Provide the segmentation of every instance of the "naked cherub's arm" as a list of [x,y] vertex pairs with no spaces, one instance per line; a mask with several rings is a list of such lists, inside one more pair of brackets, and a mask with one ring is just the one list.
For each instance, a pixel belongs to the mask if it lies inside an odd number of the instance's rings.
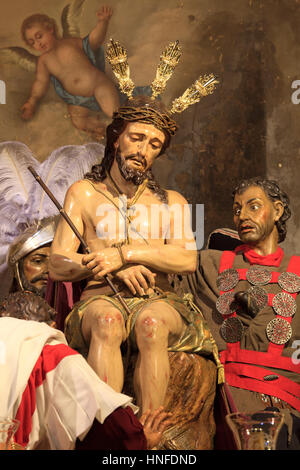
[[94,29],[90,32],[89,37],[89,43],[92,50],[95,51],[102,45],[105,39],[109,22],[113,12],[111,8],[107,6],[103,6],[102,8],[98,10],[96,14],[98,18],[98,22]]
[[48,70],[41,56],[37,64],[36,76],[31,91],[29,99],[26,102],[21,108],[22,114],[22,118],[27,120],[31,118],[35,111],[37,102],[45,95],[48,89],[50,80],[50,75]]

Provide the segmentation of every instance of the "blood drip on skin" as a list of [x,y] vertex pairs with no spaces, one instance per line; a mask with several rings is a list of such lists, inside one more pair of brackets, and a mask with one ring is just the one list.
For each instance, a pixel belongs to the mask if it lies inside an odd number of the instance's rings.
[[[144,320],[144,324],[148,327],[153,327],[157,322],[157,321],[151,318],[147,318]],[[146,337],[150,338],[153,337],[155,332],[154,332],[152,328],[151,331],[149,331],[146,335]]]

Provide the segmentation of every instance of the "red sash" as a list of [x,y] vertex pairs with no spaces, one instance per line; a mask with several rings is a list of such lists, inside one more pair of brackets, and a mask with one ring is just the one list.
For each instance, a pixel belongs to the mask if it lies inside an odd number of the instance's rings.
[[[285,345],[280,345],[270,342],[267,352],[261,352],[241,349],[239,341],[234,343],[227,343],[227,349],[220,353],[220,359],[224,366],[226,380],[229,385],[277,397],[283,400],[299,411],[300,411],[300,385],[285,377],[265,367],[275,368],[298,373],[300,372],[300,364],[294,364],[290,357],[281,356]],[[236,253],[232,251],[224,251],[222,255],[219,270],[220,273],[227,269],[232,268]],[[300,256],[292,256],[288,265],[287,272],[292,272],[300,276]],[[237,269],[240,281],[246,279],[247,269]],[[273,272],[271,282],[277,283],[278,278],[281,273]],[[274,294],[268,294],[269,305],[272,305]],[[266,376],[274,375],[279,376],[271,381],[266,380]],[[291,323],[293,317],[286,317],[283,319]],[[237,316],[235,312],[228,316]],[[297,294],[289,294],[295,298]],[[224,292],[220,291],[220,295]]]
[[44,383],[47,379],[47,374],[56,368],[60,361],[67,356],[78,354],[76,351],[63,344],[52,345],[46,344],[43,349],[32,371],[25,389],[22,395],[22,398],[15,418],[20,421],[20,425],[16,433],[15,438],[16,442],[24,447],[28,444],[32,427],[32,417],[36,408],[36,389]]

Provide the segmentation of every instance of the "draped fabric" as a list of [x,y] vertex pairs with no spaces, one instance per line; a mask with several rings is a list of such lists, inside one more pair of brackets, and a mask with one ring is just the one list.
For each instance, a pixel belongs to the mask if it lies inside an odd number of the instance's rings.
[[[146,442],[142,427],[135,417],[132,409],[136,412],[136,407],[132,405],[130,397],[116,392],[100,380],[81,355],[70,348],[66,343],[64,335],[59,331],[37,322],[21,320],[4,316],[0,321],[0,343],[1,347],[0,374],[1,381],[0,394],[0,415],[17,418],[21,423],[15,437],[17,443],[30,449],[73,450],[77,439],[84,441],[87,434],[97,422],[95,434],[99,429],[103,434],[103,444],[100,433],[97,438],[99,447],[107,445],[112,436],[108,421],[108,432],[106,432],[105,420],[116,410],[121,410],[113,416],[112,420],[117,428],[118,416],[121,415],[121,433],[123,441],[113,445],[127,446],[145,448]],[[127,422],[133,421],[133,425],[126,430],[124,426],[124,417],[127,413]]]

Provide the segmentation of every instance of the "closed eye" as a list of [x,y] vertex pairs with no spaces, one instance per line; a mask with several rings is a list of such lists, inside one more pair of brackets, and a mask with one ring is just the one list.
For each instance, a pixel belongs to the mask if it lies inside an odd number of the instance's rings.
[[144,137],[143,135],[137,134],[130,134],[130,139],[133,141],[142,141]]
[[151,143],[152,148],[155,149],[159,149],[163,146],[159,143]]

